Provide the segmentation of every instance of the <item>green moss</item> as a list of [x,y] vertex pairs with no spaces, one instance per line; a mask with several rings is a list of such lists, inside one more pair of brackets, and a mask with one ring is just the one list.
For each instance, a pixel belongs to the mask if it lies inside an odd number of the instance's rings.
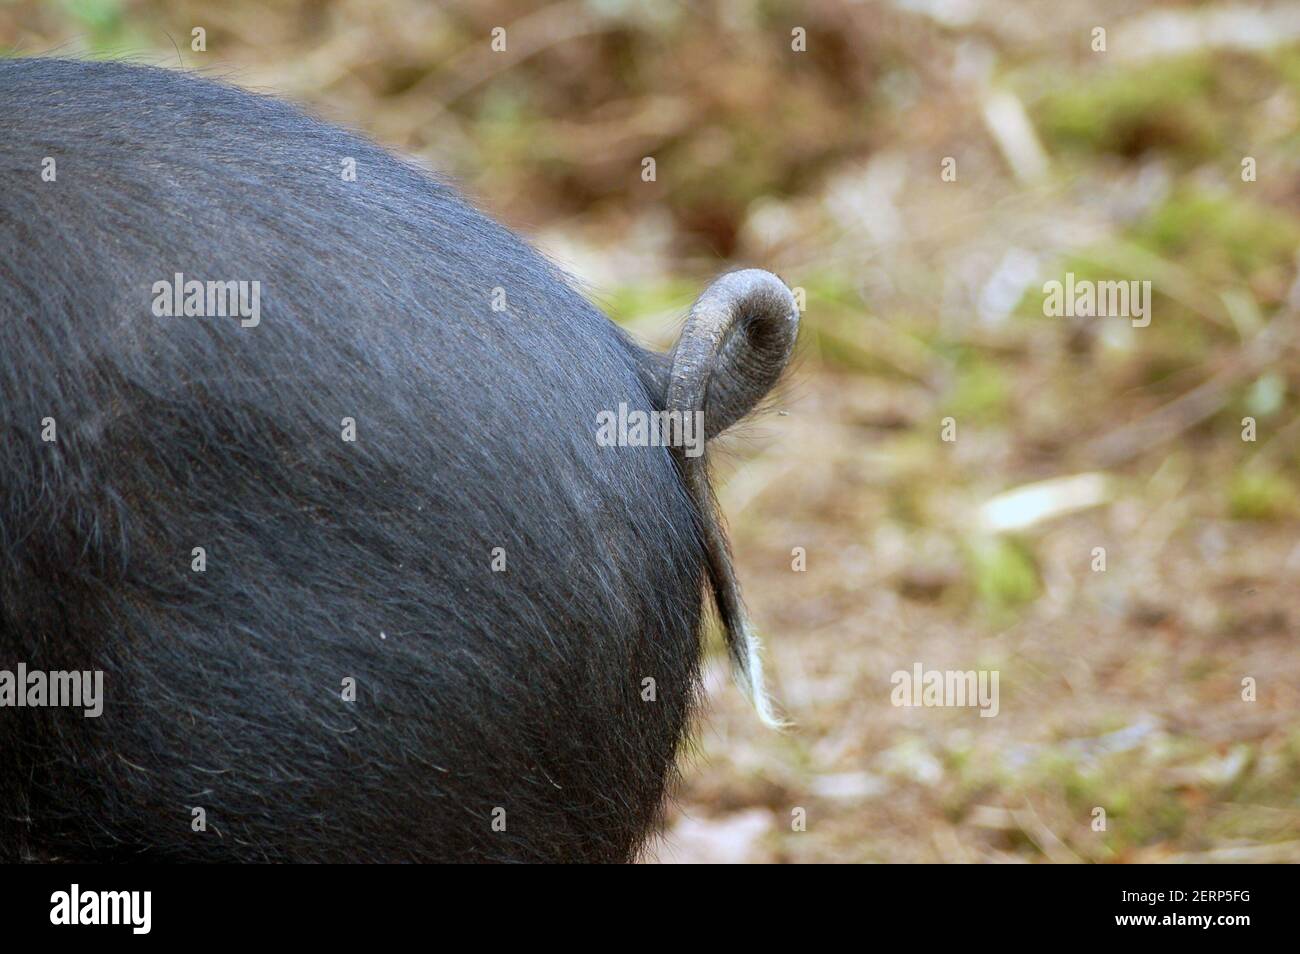
[[1257,468],[1238,470],[1234,475],[1228,489],[1228,507],[1230,515],[1237,519],[1269,521],[1284,518],[1296,512],[1297,495],[1295,487],[1289,479],[1278,473]]
[[830,306],[861,312],[864,306],[858,288],[851,279],[850,272],[823,270],[802,275],[799,283],[806,290],[808,312],[813,312],[816,308]]
[[704,281],[696,284],[684,279],[671,281],[642,283],[629,283],[603,290],[598,304],[614,321],[629,322],[639,317],[667,312],[685,315],[696,297],[705,285]]
[[1024,543],[1008,537],[991,537],[971,541],[966,551],[969,566],[978,597],[982,603],[996,610],[1014,608],[1028,603],[1037,597],[1040,590],[1039,574],[1033,555]]
[[1208,283],[1241,281],[1269,267],[1290,268],[1300,239],[1300,223],[1278,209],[1258,205],[1246,196],[1229,193],[1211,193],[1205,190],[1189,187],[1178,190],[1134,230],[1134,239],[1160,254],[1177,260]]
[[1054,89],[1039,101],[1034,117],[1046,142],[1067,150],[1136,156],[1150,149],[1162,149],[1195,158],[1214,156],[1224,135],[1214,102],[1218,86],[1214,60],[1206,56],[1162,61],[1157,70],[1146,64],[1100,74],[1091,80]]
[[[1097,761],[1084,763],[1057,750],[1046,753],[1026,772],[1020,783],[1027,791],[1057,786],[1062,793],[1072,816],[1078,820],[1078,833],[1089,832],[1095,808],[1105,809],[1107,829],[1101,835],[1107,854],[1116,855],[1132,849],[1175,839],[1183,834],[1189,824],[1189,811],[1179,792],[1161,781],[1166,766],[1148,752],[1135,750],[1104,757]],[[1072,840],[1081,847],[1087,843],[1077,837]]]
[[969,352],[958,363],[954,380],[944,406],[947,413],[961,422],[989,423],[1004,420],[1010,399],[1010,389],[1004,371],[991,361]]
[[[165,49],[170,45],[166,39],[144,34],[139,24],[128,19],[123,0],[62,0],[61,5],[73,27],[86,40],[91,56],[113,58],[127,51],[158,45]],[[171,37],[184,56],[190,54],[191,37],[186,34]]]
[[1288,46],[1274,51],[1268,58],[1283,84],[1290,88],[1293,93],[1300,94],[1300,47]]
[[1250,415],[1258,417],[1268,417],[1277,413],[1285,403],[1288,386],[1285,377],[1276,372],[1269,372],[1258,378],[1247,391],[1244,401],[1245,408]]

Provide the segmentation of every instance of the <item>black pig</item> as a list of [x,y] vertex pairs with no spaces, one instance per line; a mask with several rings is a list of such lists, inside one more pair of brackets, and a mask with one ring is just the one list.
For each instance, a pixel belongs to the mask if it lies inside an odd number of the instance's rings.
[[273,100],[175,72],[120,64],[30,59],[0,61],[0,670],[103,671],[103,714],[59,707],[0,708],[0,857],[92,861],[631,860],[656,822],[698,689],[703,584],[712,586],[739,675],[769,720],[756,655],[704,469],[680,432],[674,446],[606,446],[595,438],[602,411],[702,413],[710,437],[746,414],[778,378],[793,345],[798,313],[786,286],[765,271],[728,273],[704,292],[671,356],[642,351],[513,233],[472,210],[449,186],[362,139]]

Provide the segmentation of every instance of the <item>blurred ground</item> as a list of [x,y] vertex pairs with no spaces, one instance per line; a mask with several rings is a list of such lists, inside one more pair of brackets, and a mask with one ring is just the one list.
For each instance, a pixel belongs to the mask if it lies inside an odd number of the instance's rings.
[[[453,175],[484,209],[526,233],[577,276],[614,318],[663,347],[705,279],[733,263],[769,266],[808,296],[801,363],[771,413],[728,441],[716,465],[747,599],[766,637],[775,692],[795,726],[782,735],[763,730],[713,654],[709,703],[664,837],[647,855],[662,861],[1300,861],[1300,289],[1300,8],[1294,4],[1054,3],[1046,0],[643,4],[613,0],[570,0],[553,5],[399,0],[210,4],[95,0],[43,3],[0,1],[0,48],[182,64],[294,99]],[[1152,281],[1152,323],[1044,317],[1044,281],[1077,277]],[[891,674],[920,663],[927,669],[998,670],[1001,711],[891,706]],[[987,503],[1024,484],[1081,474],[1040,517],[1012,531],[990,525]],[[192,27],[206,29],[207,53],[190,51]],[[507,52],[488,46],[495,26],[507,27]],[[807,571],[792,571],[793,548],[805,548]],[[645,156],[656,159],[656,181],[640,178]],[[793,29],[806,30],[806,52],[791,50]],[[956,441],[940,440],[944,418],[954,419]],[[1255,420],[1257,440],[1243,441],[1243,418]]]

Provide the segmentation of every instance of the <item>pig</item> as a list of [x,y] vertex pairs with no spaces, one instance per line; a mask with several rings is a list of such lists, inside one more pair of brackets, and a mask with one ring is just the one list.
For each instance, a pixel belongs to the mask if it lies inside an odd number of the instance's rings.
[[[712,593],[737,678],[767,723],[777,723],[710,483],[703,443],[741,420],[768,396],[793,351],[800,316],[789,289],[757,268],[725,273],[703,291],[669,354],[643,349],[577,292],[568,278],[513,233],[470,207],[448,182],[354,134],[276,100],[183,72],[119,63],[36,58],[0,60],[0,671],[100,673],[103,709],[7,702],[0,711],[0,859],[105,862],[624,862],[636,859],[660,820],[699,698],[706,589]],[[618,408],[664,424],[665,441],[637,430],[597,439]]]

